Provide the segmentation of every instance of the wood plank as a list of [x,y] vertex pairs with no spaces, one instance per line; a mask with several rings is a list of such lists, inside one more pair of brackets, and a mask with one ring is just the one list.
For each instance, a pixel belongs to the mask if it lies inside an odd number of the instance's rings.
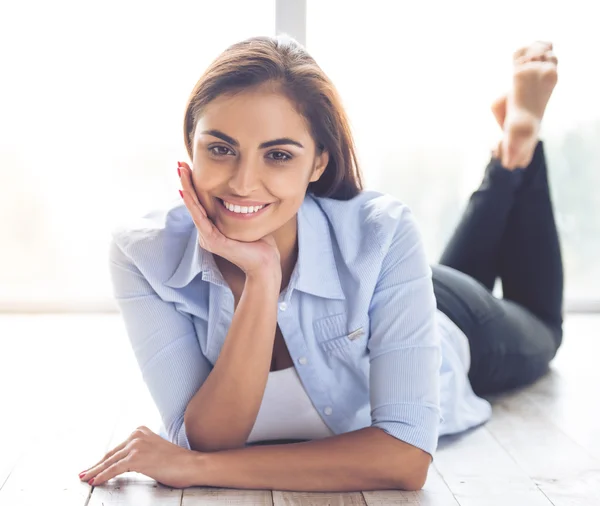
[[[118,363],[111,355],[111,347],[100,346],[94,354],[97,361],[90,361],[89,342],[107,342],[105,318],[76,318],[63,315],[5,316],[0,319],[0,333],[11,336],[9,354],[27,359],[8,363],[10,384],[19,386],[19,398],[9,406],[9,412],[18,416],[19,427],[14,432],[14,437],[24,449],[24,453],[0,491],[0,503],[13,506],[47,504],[84,505],[89,497],[90,487],[79,480],[78,473],[84,469],[90,454],[98,454],[103,450],[114,426],[119,399],[118,395],[106,395],[105,392],[118,392],[118,385],[105,375],[102,365],[111,361]],[[6,356],[6,342],[0,342],[0,356]]]
[[334,492],[315,492],[273,491],[273,502],[274,506],[363,506],[366,504],[362,494],[359,492],[346,492],[342,493]]
[[[100,315],[23,315],[0,317],[1,333],[9,332],[12,336],[10,353],[28,358],[12,365],[9,375],[13,385],[18,383],[20,399],[9,408],[9,413],[19,413],[20,428],[13,435],[26,450],[0,492],[0,504],[14,505],[60,504],[66,506],[87,504],[91,488],[87,483],[79,481],[78,473],[94,463],[93,459],[104,453],[124,401],[121,386],[123,377],[113,372],[122,370],[127,344],[120,341],[115,334],[115,319]],[[0,356],[5,356],[5,342],[1,342]],[[106,373],[108,366],[112,374]]]
[[589,390],[590,385],[600,385],[600,376],[591,378],[584,382],[569,380],[557,372],[553,371],[533,386],[524,391],[521,395],[539,408],[552,423],[581,447],[600,464],[600,432],[598,428],[600,424],[594,412],[600,403]]
[[[43,362],[38,354],[31,356],[32,346],[36,346],[36,336],[40,328],[35,328],[31,319],[16,315],[0,315],[0,334],[4,339],[0,339],[0,396],[3,406],[3,412],[0,437],[0,490],[1,490],[21,458],[30,442],[30,436],[34,424],[31,405],[36,396],[36,391],[38,380],[31,376],[32,371],[43,371]],[[34,337],[30,340],[32,333]]]
[[2,430],[6,431],[0,439],[0,446],[1,450],[0,455],[0,490],[2,489],[16,466],[23,455],[24,449],[21,441],[13,436],[14,430],[3,425]]
[[533,385],[523,390],[521,394],[537,405],[549,419],[569,437],[587,451],[595,460],[600,462],[600,437],[599,424],[595,414],[600,402],[592,387],[600,385],[600,369],[597,365],[597,358],[600,354],[600,318],[587,315],[579,315],[566,321],[564,344],[559,351],[549,374]]
[[91,410],[83,416],[70,415],[68,420],[60,429],[40,430],[39,436],[33,436],[27,449],[0,492],[0,504],[16,506],[47,504],[58,504],[66,506],[83,506],[89,497],[90,487],[87,483],[79,481],[78,475],[90,453],[99,454],[105,447],[113,425],[111,419],[115,412],[109,408],[114,407],[114,400],[111,406],[97,406],[98,411]]
[[422,490],[418,491],[395,491],[391,490],[381,491],[364,491],[363,493],[367,506],[393,506],[398,505],[421,506],[458,506],[458,503],[437,469],[434,462],[429,468],[426,482]]
[[158,483],[154,480],[146,477],[130,476],[135,473],[126,473],[112,479],[98,487],[94,487],[89,502],[89,506],[136,506],[141,504],[146,505],[180,506],[181,502],[182,490],[170,488]]
[[433,463],[461,506],[504,506],[509,504],[513,506],[548,506],[552,504],[537,487],[533,480],[517,465],[490,434],[485,425],[459,435],[442,437]]
[[556,506],[585,506],[600,505],[600,464],[584,449],[562,432],[542,410],[525,395],[514,394],[499,397],[495,400],[493,418],[488,424],[488,429],[519,466],[532,477],[537,485],[552,502]]
[[224,505],[231,506],[273,506],[273,501],[271,491],[265,490],[253,490],[235,489],[211,487],[192,487],[184,490],[182,506],[220,506]]

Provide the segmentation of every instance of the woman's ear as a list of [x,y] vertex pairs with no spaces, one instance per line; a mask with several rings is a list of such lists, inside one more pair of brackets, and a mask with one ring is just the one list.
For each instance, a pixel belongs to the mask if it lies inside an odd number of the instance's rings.
[[323,149],[320,153],[316,155],[315,159],[312,173],[309,181],[314,182],[320,179],[321,176],[325,170],[329,162],[329,153],[327,150]]

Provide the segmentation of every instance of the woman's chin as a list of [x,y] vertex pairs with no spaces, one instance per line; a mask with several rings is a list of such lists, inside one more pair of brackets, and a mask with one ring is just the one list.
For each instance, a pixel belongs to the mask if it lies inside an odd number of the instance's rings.
[[241,242],[254,242],[259,240],[267,234],[261,233],[255,230],[239,228],[241,229],[232,229],[232,227],[224,227],[221,225],[217,227],[225,237],[229,238],[229,239]]

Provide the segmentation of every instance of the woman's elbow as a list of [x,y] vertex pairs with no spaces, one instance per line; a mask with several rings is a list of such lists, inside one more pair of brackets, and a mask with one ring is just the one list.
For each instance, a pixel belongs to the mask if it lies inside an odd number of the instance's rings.
[[397,489],[408,491],[417,491],[423,488],[427,479],[429,467],[432,461],[431,455],[421,449],[415,448],[414,455],[408,461],[408,465],[402,465],[397,467],[401,470],[397,478],[395,484]]
[[405,477],[401,478],[398,484],[397,489],[407,491],[417,491],[421,490],[424,486],[427,478],[427,474],[418,476],[412,476],[409,478]]

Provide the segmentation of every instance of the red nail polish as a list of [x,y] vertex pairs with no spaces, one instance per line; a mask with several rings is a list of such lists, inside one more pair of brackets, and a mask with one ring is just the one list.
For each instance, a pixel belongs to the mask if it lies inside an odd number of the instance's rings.
[[82,471],[79,475],[80,480],[86,473],[85,470],[83,473]]
[[183,198],[183,194],[181,190],[179,190],[179,191],[181,198]]
[[178,163],[177,161],[178,167],[182,166],[181,162],[178,161]]
[[181,177],[180,169],[178,166],[177,170],[179,178],[180,177]]
[[91,485],[95,484],[94,483],[95,478],[91,478],[93,479],[89,480],[88,484]]

